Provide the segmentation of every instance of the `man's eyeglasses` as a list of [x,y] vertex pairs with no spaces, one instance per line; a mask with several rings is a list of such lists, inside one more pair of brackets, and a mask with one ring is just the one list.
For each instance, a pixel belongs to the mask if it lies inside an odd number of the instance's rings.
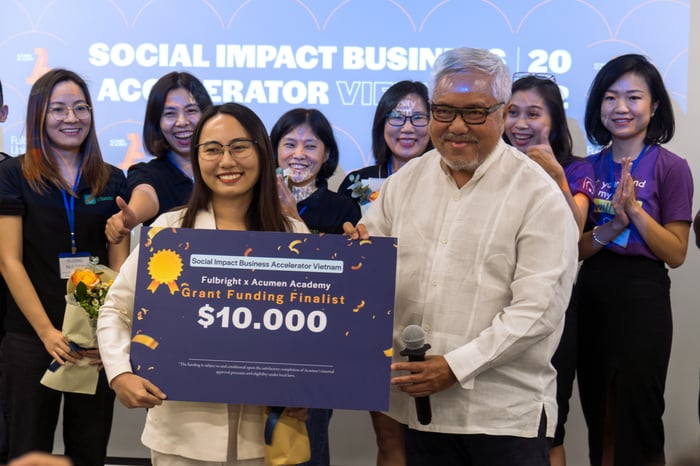
[[402,127],[410,118],[411,124],[415,127],[424,127],[428,125],[429,121],[429,115],[424,113],[416,113],[409,116],[396,112],[392,112],[386,115],[386,121],[389,125],[397,127]]
[[504,102],[500,102],[490,107],[478,107],[480,106],[458,108],[447,105],[431,104],[430,110],[434,119],[439,122],[444,123],[452,123],[459,114],[465,124],[474,125],[480,125],[484,123],[489,115],[497,110],[500,106],[504,105]]
[[70,111],[74,111],[73,112],[77,119],[83,120],[88,119],[91,115],[91,107],[86,104],[79,104],[72,107],[63,105],[54,104],[48,108],[48,112],[55,120],[60,121],[65,120],[68,116]]
[[207,161],[215,161],[221,158],[227,148],[231,157],[239,161],[245,160],[254,154],[254,147],[257,143],[257,140],[246,138],[237,138],[224,145],[214,141],[202,143],[195,146],[201,159]]
[[539,79],[545,80],[549,80],[556,83],[556,78],[554,74],[548,73],[544,73],[522,72],[515,72],[512,77],[513,82],[526,77],[533,77]]

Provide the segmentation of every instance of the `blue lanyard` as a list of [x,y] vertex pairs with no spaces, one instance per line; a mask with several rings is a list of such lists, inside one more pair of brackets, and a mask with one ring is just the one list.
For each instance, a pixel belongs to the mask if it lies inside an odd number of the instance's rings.
[[[610,186],[613,193],[614,193],[614,188],[615,178],[614,173],[613,150],[612,146],[610,150],[609,167],[609,174]],[[649,146],[645,144],[637,157],[633,162],[630,173],[633,173],[635,169],[642,157],[646,152]]]
[[305,211],[306,211],[308,206],[307,205],[303,205],[299,211],[299,216],[302,216]]
[[[77,252],[77,246],[75,234],[75,196],[71,195],[69,201],[66,194],[66,190],[62,189],[62,193],[64,205],[66,212],[70,231],[71,251],[74,256]],[[81,166],[82,168],[83,157],[81,156],[77,169],[77,173],[73,187],[73,193],[77,196],[77,189],[81,176]]]
[[173,157],[173,155],[172,151],[168,151],[167,155],[170,162],[187,178],[189,178],[194,184],[194,176],[191,176],[188,174],[178,165]]

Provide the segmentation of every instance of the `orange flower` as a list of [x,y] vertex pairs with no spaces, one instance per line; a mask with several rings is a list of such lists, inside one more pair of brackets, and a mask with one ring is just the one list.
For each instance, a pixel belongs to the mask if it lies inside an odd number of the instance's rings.
[[91,270],[87,269],[75,269],[72,274],[70,278],[73,284],[77,286],[81,281],[89,288],[93,287],[100,283],[100,278],[96,273]]
[[373,191],[369,196],[369,200],[372,201],[376,200],[377,196],[378,198],[379,192],[377,191]]

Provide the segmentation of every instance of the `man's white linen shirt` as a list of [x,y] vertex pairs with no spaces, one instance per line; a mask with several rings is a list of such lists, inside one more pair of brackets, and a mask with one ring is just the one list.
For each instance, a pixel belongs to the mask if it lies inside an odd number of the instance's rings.
[[547,417],[547,436],[553,436],[557,415],[555,394],[557,374],[550,361],[559,341],[576,271],[578,231],[573,215],[560,189],[544,170],[519,151],[501,141],[460,190],[442,162],[439,151],[433,150],[411,161],[386,180],[379,195],[360,222],[366,226],[371,236],[392,236],[398,238],[398,254],[393,354],[396,361],[407,360],[398,354],[403,348],[399,335],[408,324],[420,325],[426,332],[426,342],[432,346],[427,355],[444,355],[458,381],[452,387],[431,396],[432,422],[424,426],[417,422],[414,400],[394,388],[391,395],[390,415],[414,429],[447,433],[503,435],[536,438],[543,408]]

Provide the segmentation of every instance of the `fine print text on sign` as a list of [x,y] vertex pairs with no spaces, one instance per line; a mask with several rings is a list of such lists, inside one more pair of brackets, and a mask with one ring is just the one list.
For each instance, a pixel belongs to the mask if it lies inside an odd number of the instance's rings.
[[249,232],[160,228],[143,228],[139,250],[139,265],[135,298],[131,355],[134,372],[154,382],[173,400],[368,410],[388,410],[394,303],[396,240],[390,237],[351,242],[344,236],[265,232]]

